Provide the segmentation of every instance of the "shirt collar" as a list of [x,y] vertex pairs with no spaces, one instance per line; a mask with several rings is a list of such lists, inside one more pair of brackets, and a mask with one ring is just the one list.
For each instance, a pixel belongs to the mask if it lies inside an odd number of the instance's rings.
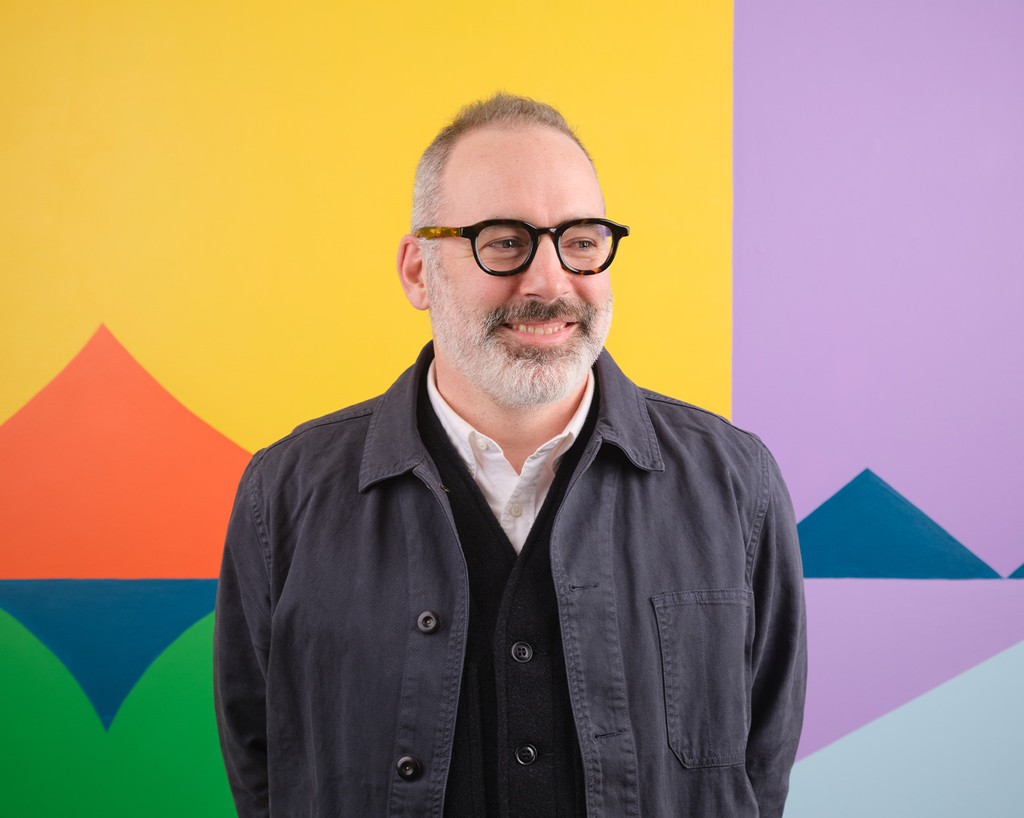
[[[428,343],[421,352],[415,365],[406,370],[386,393],[372,402],[373,412],[366,438],[360,470],[359,490],[364,491],[377,482],[415,469],[429,459],[417,429],[416,410],[419,388],[433,359],[433,343]],[[594,444],[609,442],[619,448],[636,467],[648,471],[663,471],[664,467],[656,435],[647,409],[645,395],[621,371],[607,352],[603,350],[594,367],[599,404],[597,422],[594,433]]]
[[[431,360],[426,376],[426,387],[429,400],[449,439],[473,475],[480,464],[479,453],[473,446],[480,440],[500,450],[497,443],[474,428],[451,407],[437,389],[435,378],[435,363]],[[559,458],[571,447],[585,424],[592,403],[594,392],[594,376],[592,370],[588,370],[583,397],[579,405],[562,432],[540,446],[534,454],[545,453],[552,458]]]

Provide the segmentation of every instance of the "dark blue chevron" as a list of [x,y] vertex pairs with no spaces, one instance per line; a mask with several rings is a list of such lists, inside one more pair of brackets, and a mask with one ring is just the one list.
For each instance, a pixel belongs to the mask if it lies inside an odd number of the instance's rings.
[[105,728],[109,727],[122,702],[151,663],[190,626],[213,610],[217,580],[0,580],[0,607],[16,618],[56,655],[76,679],[90,700]]

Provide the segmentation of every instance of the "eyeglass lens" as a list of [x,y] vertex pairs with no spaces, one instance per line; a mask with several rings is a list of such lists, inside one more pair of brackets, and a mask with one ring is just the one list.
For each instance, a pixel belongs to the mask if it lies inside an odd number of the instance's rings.
[[[485,227],[476,238],[476,249],[481,262],[488,268],[496,272],[505,272],[515,269],[523,264],[533,251],[533,236],[519,223],[502,223]],[[579,270],[593,270],[599,268],[608,260],[613,248],[613,235],[606,225],[589,223],[569,226],[555,239],[559,256],[564,264]]]

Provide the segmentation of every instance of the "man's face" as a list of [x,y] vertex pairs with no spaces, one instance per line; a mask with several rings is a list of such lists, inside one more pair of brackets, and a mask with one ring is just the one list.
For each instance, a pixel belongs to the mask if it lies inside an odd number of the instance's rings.
[[[439,381],[465,399],[479,391],[507,407],[554,403],[578,389],[604,344],[611,322],[611,291],[608,271],[592,276],[573,275],[562,268],[550,237],[545,235],[529,268],[516,276],[498,277],[487,275],[476,265],[469,240],[436,240],[427,251],[425,275]],[[440,225],[462,226],[493,218],[521,219],[539,227],[554,226],[571,219],[604,216],[604,202],[592,165],[572,139],[552,129],[532,127],[513,130],[489,128],[465,134],[454,147],[443,177]]]

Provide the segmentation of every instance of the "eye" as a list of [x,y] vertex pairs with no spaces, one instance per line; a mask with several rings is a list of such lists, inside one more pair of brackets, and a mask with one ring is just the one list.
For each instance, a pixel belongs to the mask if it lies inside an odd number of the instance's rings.
[[515,224],[503,223],[489,226],[482,230],[477,238],[477,244],[478,252],[483,256],[500,256],[505,257],[514,256],[518,257],[529,251],[531,244],[531,238],[528,232],[519,225]]
[[523,241],[517,237],[507,237],[489,241],[484,247],[488,249],[507,250],[517,249],[523,247]]
[[584,224],[571,226],[561,237],[561,248],[563,253],[576,257],[591,256],[605,252],[608,241],[608,230],[602,225]]

